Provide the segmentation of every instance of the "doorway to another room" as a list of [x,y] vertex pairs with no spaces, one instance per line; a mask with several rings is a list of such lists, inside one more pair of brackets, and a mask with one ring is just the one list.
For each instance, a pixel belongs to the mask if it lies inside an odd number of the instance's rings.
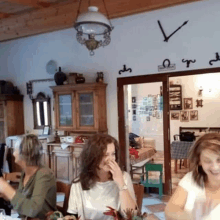
[[[189,166],[187,158],[189,150],[194,142],[181,140],[179,135],[183,132],[194,132],[195,138],[199,138],[203,134],[207,132],[220,132],[220,91],[219,87],[220,79],[220,68],[206,69],[160,74],[120,78],[117,79],[118,91],[119,138],[121,153],[122,163],[128,172],[134,163],[148,158],[145,154],[141,159],[141,154],[135,159],[135,150],[140,151],[140,144],[146,152],[146,148],[151,148],[156,150],[156,152],[152,152],[148,155],[150,159],[154,158],[154,163],[162,163],[164,168],[163,173],[164,194],[173,194],[180,180],[189,170]],[[140,178],[140,174],[133,174],[133,181],[138,182]],[[142,173],[142,168],[136,171]],[[136,142],[138,142],[138,146],[135,146]]]

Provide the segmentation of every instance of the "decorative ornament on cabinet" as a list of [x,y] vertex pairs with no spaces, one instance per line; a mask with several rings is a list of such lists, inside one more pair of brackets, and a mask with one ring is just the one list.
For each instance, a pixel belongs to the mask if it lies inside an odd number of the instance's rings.
[[65,80],[67,79],[66,74],[61,71],[61,67],[59,67],[59,70],[54,76],[55,81],[57,85],[63,85]]
[[97,72],[97,75],[96,82],[103,82],[104,78],[103,72]]
[[75,80],[77,84],[84,83],[85,83],[85,77],[83,77],[83,74],[77,74],[76,78],[75,79]]
[[172,33],[168,36],[166,36],[166,35],[161,24],[159,20],[158,19],[158,24],[164,37],[164,42],[168,42],[169,38],[172,36],[178,31],[185,25],[189,22],[187,21],[186,21]]

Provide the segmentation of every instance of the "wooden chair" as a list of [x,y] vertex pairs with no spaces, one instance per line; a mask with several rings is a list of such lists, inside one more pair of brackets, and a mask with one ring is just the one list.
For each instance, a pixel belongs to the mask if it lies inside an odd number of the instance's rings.
[[140,211],[141,213],[143,198],[144,190],[144,186],[139,184],[133,184],[133,186],[135,194],[137,200],[137,204],[138,208]]
[[[156,164],[150,163],[145,165],[146,175],[146,180],[144,180],[144,176],[141,177],[141,184],[143,184],[143,186],[148,188],[150,187],[154,187],[159,188],[159,194],[160,198],[162,198],[163,192],[163,165],[161,164]],[[160,172],[160,174],[159,179],[149,179],[148,172],[151,171],[156,171]]]
[[70,192],[71,184],[67,184],[63,182],[57,181],[57,192],[61,192],[65,194],[64,203],[63,202],[63,207],[62,207],[58,205],[57,206],[58,211],[63,212],[61,213],[65,216],[67,214],[68,204],[69,196]]

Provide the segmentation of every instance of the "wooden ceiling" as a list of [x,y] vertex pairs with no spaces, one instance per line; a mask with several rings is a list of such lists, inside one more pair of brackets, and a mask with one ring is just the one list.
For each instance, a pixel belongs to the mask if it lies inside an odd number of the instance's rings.
[[[0,42],[13,39],[39,34],[72,27],[77,15],[77,11],[79,6],[79,0],[0,0]],[[147,11],[149,11],[191,2],[199,1],[201,0],[105,0],[106,5],[110,18],[116,18],[130,15]],[[103,0],[82,0],[80,10],[82,12],[87,11],[88,4],[94,5],[99,7],[99,11],[105,14],[106,12],[104,8]]]

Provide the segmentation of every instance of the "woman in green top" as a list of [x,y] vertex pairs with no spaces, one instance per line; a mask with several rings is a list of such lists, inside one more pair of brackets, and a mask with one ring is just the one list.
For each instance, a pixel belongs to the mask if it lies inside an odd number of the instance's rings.
[[51,170],[41,165],[42,146],[38,139],[35,135],[30,134],[23,137],[22,141],[15,147],[14,151],[15,163],[21,166],[22,170],[21,178],[19,184],[18,190],[13,189],[3,178],[0,178],[0,194],[9,199],[13,207],[19,213],[19,217],[23,218],[27,217],[44,219],[47,212],[56,210],[56,183],[55,178]]

